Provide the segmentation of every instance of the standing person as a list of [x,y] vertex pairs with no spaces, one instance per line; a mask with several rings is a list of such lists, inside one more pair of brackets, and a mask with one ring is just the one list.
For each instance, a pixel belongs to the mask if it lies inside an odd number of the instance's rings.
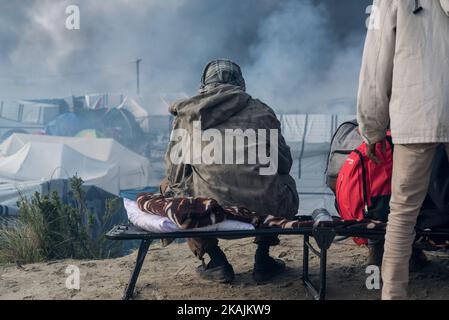
[[358,101],[358,119],[362,136],[368,145],[370,158],[376,161],[376,145],[384,140],[388,128],[391,128],[393,140],[395,144],[392,186],[391,210],[387,228],[382,267],[383,288],[382,299],[406,299],[409,274],[409,261],[415,236],[415,224],[429,186],[432,164],[438,144],[444,143],[449,154],[449,17],[449,0],[375,0],[371,20],[371,27],[367,36],[360,78]]

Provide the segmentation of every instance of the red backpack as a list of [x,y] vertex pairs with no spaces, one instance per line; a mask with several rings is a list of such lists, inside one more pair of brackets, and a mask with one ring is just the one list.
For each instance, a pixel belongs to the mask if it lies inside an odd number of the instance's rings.
[[[391,142],[391,136],[387,137],[386,151],[382,152],[380,143],[377,146],[376,154],[381,162],[378,164],[368,158],[367,153],[367,146],[365,143],[349,154],[339,173],[336,185],[336,204],[340,215],[343,220],[354,220],[371,219],[386,222],[390,210],[389,205],[391,194],[391,184],[393,157],[393,146]],[[357,244],[361,245],[368,244],[366,239],[356,238],[354,240]]]

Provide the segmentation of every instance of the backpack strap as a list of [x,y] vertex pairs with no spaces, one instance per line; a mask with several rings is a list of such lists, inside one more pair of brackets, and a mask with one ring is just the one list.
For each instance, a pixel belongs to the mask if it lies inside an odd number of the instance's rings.
[[366,178],[366,172],[365,163],[363,155],[360,151],[356,149],[356,150],[353,151],[360,157],[360,159],[362,167],[362,174],[363,186],[363,190],[364,204],[365,204],[364,208],[365,212],[364,211],[365,217],[369,210],[368,199],[367,185]]
[[389,135],[387,135],[386,140],[389,144],[391,148],[392,152],[394,152],[394,145],[392,137]]

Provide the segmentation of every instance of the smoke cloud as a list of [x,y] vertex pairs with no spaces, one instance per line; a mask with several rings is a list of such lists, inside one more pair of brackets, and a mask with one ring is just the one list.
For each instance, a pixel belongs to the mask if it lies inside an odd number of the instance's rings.
[[[65,0],[28,0],[18,1],[0,0],[2,9],[0,15],[0,100],[27,98],[48,98],[99,92],[135,94],[135,60],[142,57],[141,72],[142,96],[147,108],[156,113],[166,113],[165,106],[154,97],[176,97],[195,94],[203,66],[212,58],[230,58],[241,65],[246,78],[249,93],[263,100],[279,112],[333,112],[342,103],[345,111],[353,113],[363,41],[365,33],[366,8],[371,0],[285,0],[281,1],[263,0],[150,0],[115,0],[111,1]],[[74,4],[79,5],[81,13],[81,29],[69,31],[65,27],[65,7]]]

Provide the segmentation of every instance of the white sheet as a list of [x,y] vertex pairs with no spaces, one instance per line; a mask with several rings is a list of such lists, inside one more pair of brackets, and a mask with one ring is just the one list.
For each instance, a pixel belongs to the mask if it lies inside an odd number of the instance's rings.
[[161,217],[157,215],[154,215],[143,212],[139,209],[135,201],[124,199],[124,205],[128,215],[128,218],[133,225],[147,231],[155,233],[185,232],[187,231],[192,232],[217,231],[232,231],[253,230],[255,229],[253,225],[233,220],[226,220],[220,223],[206,227],[186,230],[179,229],[172,221],[167,218]]

